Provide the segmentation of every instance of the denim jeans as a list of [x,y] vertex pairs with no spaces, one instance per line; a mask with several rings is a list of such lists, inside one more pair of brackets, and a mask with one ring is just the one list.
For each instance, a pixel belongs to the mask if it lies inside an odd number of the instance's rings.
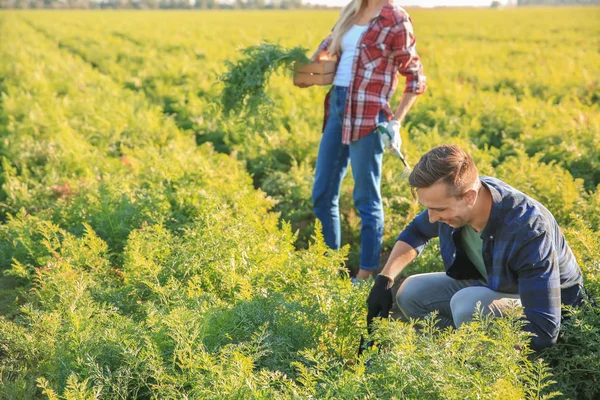
[[[321,140],[318,153],[312,197],[314,212],[322,224],[324,240],[331,249],[339,249],[341,245],[341,234],[339,208],[339,201],[341,184],[350,163],[352,164],[352,172],[355,183],[353,194],[354,204],[361,218],[361,240],[360,269],[376,270],[379,265],[384,223],[384,218],[380,187],[384,145],[380,132],[374,131],[362,138],[347,145],[341,142],[342,125],[347,88],[334,86],[331,93],[329,114]],[[380,113],[380,122],[387,119]]]
[[443,272],[410,275],[401,285],[396,295],[396,303],[406,318],[422,318],[434,311],[438,310],[438,327],[443,328],[448,326],[459,327],[464,323],[472,320],[478,301],[482,311],[486,315],[492,314],[497,317],[501,317],[510,309],[521,305],[519,294],[500,293],[486,287],[484,282],[479,280],[456,280],[448,276]]

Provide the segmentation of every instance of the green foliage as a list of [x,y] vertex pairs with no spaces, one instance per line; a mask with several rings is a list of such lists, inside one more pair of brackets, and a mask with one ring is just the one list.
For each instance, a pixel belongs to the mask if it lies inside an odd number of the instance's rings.
[[[585,209],[586,205],[583,199],[583,183],[581,179],[573,179],[570,173],[564,170],[554,163],[545,164],[540,161],[541,153],[531,158],[519,151],[517,155],[506,158],[496,169],[497,177],[537,200],[550,210],[560,224],[567,224],[572,213],[577,212],[581,213]],[[552,180],[548,180],[547,176],[552,176]]]
[[[272,73],[304,57],[304,49],[293,48],[298,42],[316,46],[337,18],[335,12],[297,13],[134,13],[102,16],[95,13],[0,13],[0,153],[2,157],[0,185],[0,398],[203,398],[343,398],[553,398],[597,398],[600,345],[598,309],[588,305],[571,313],[558,344],[539,355],[531,354],[517,318],[490,320],[480,317],[456,331],[436,331],[433,317],[423,322],[380,321],[374,338],[379,347],[357,359],[359,337],[365,333],[365,302],[372,282],[350,285],[347,271],[357,266],[361,223],[352,205],[353,181],[349,173],[341,189],[343,250],[327,250],[311,210],[310,195],[322,122],[324,88],[294,89],[288,76]],[[598,51],[589,37],[598,37],[597,9],[504,9],[505,19],[487,10],[413,10],[412,15],[430,88],[408,114],[402,133],[405,153],[413,165],[425,151],[442,143],[458,143],[472,154],[482,175],[498,176],[541,201],[556,215],[580,264],[589,294],[600,298],[599,187]],[[388,152],[383,160],[382,189],[386,219],[382,263],[399,232],[421,209],[412,198],[399,161]],[[407,275],[442,270],[435,239],[403,273]],[[218,100],[228,104],[244,118],[223,118]]]
[[[375,340],[380,346],[366,353],[354,366],[348,368],[318,352],[306,350],[303,362],[294,364],[300,373],[298,380],[304,385],[310,395],[319,398],[417,398],[428,399],[445,398],[449,399],[482,398],[494,399],[521,398],[535,393],[539,399],[543,393],[549,399],[554,395],[549,390],[552,383],[546,366],[539,363],[533,364],[526,358],[527,354],[515,350],[514,345],[524,342],[525,336],[520,330],[518,319],[514,317],[494,321],[480,317],[470,324],[463,325],[456,333],[449,329],[440,331],[435,327],[435,315],[418,325],[395,322],[378,323]],[[368,368],[362,363],[370,359]]]
[[291,223],[294,230],[297,230],[298,236],[297,246],[303,248],[307,247],[308,237],[314,230],[314,217],[311,200],[312,192],[312,180],[313,170],[309,165],[293,162],[291,169],[286,173],[281,171],[277,171],[269,175],[263,182],[262,187],[271,196],[278,202],[273,209],[285,215],[285,219]]
[[[582,308],[569,311],[569,318],[564,324],[561,338],[558,344],[546,350],[542,356],[545,362],[549,364],[555,377],[561,377],[555,387],[568,398],[581,399],[596,399],[600,394],[600,362],[598,356],[600,352],[600,336],[598,328],[600,324],[600,312],[597,306],[588,303]],[[598,300],[596,297],[596,305]]]
[[558,344],[548,349],[541,355],[550,366],[556,377],[561,377],[558,381],[557,387],[567,398],[586,399],[594,399],[600,395],[600,360],[598,356],[600,352],[600,334],[598,328],[600,324],[600,310],[597,305],[600,299],[600,265],[598,261],[600,257],[600,241],[597,234],[592,231],[581,219],[577,218],[565,234],[569,244],[577,258],[584,275],[584,284],[591,299],[587,299],[583,308],[568,310],[569,318],[564,321],[561,337]]
[[[61,235],[61,229],[53,223],[28,214],[23,211],[20,214],[8,217],[8,221],[0,227],[0,266],[3,271],[7,270],[16,263],[21,266],[28,267],[30,271],[34,271],[35,266],[46,264],[52,257],[52,253],[60,243]],[[15,271],[15,275],[21,277],[27,277],[27,273],[17,272]]]
[[591,229],[581,218],[577,218],[574,222],[564,233],[570,247],[573,251],[583,272],[584,279],[584,283],[591,296],[595,298],[600,298],[600,239],[597,233]]
[[273,101],[265,94],[265,89],[271,74],[278,69],[282,67],[291,71],[296,63],[308,63],[305,48],[297,47],[288,50],[280,45],[264,42],[257,46],[252,46],[241,50],[244,57],[235,63],[226,61],[228,71],[218,78],[224,85],[221,101],[224,113],[227,115],[244,110],[246,114],[251,115],[262,114],[269,108],[273,106]]

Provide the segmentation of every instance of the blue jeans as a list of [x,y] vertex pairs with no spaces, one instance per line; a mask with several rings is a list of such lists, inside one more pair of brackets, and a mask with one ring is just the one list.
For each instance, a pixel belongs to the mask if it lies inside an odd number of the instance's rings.
[[[341,136],[347,88],[334,86],[331,93],[329,116],[321,140],[318,153],[312,197],[314,212],[323,225],[323,234],[326,244],[333,249],[339,249],[341,245],[341,233],[339,209],[340,189],[350,161],[355,184],[353,194],[354,204],[361,218],[361,240],[360,269],[375,270],[379,267],[380,255],[384,224],[384,218],[380,187],[384,145],[380,132],[374,131],[349,145],[342,144]],[[380,113],[380,122],[387,119]]]

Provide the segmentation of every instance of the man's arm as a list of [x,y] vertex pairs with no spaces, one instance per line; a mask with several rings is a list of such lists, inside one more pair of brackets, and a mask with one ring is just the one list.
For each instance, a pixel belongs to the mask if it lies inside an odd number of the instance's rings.
[[413,260],[420,254],[426,244],[433,238],[439,236],[439,223],[430,223],[427,209],[415,217],[398,237],[393,249],[381,273],[392,280]]
[[393,304],[393,301],[391,289],[393,285],[395,277],[420,253],[428,241],[432,238],[438,236],[438,223],[430,224],[427,209],[416,217],[404,230],[399,236],[397,241],[383,270],[377,277],[367,300],[368,311],[367,320],[369,325],[373,318],[379,315],[386,318]]
[[414,249],[419,254],[421,253],[427,243],[433,238],[439,236],[439,222],[431,223],[429,220],[428,210],[425,210],[417,215],[398,236],[397,240],[405,242]]
[[418,255],[417,251],[407,243],[402,241],[397,241],[384,268],[380,274],[375,278],[375,282],[367,299],[367,324],[370,326],[374,318],[378,316],[387,318],[393,305],[392,289],[395,277]]
[[511,261],[512,269],[518,274],[518,288],[527,323],[523,329],[536,335],[531,341],[531,348],[537,351],[556,343],[560,327],[561,313],[561,300],[560,277],[557,252],[549,234],[544,232],[530,240],[522,246]]
[[395,245],[380,275],[384,275],[393,281],[409,263],[417,257],[418,252],[406,242],[398,240]]

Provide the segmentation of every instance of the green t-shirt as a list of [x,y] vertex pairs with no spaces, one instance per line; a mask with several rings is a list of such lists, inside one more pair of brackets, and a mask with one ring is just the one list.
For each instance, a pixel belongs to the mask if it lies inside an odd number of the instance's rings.
[[479,233],[474,230],[471,226],[465,225],[461,231],[461,243],[469,259],[474,265],[487,282],[487,272],[483,258],[482,245],[483,247],[482,240]]

